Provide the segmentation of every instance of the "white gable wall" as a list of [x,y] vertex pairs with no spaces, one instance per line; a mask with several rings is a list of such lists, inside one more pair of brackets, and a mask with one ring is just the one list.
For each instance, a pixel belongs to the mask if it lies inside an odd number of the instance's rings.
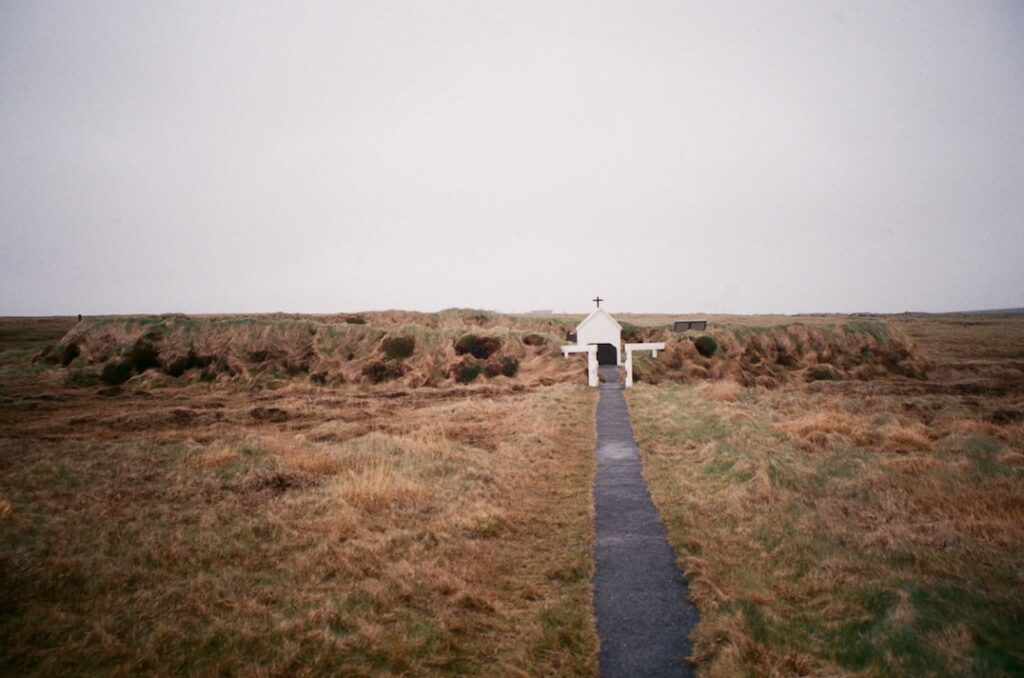
[[603,309],[596,309],[588,317],[577,326],[577,345],[582,346],[593,344],[607,343],[613,345],[616,350],[616,360],[618,364],[622,365],[621,346],[621,326]]

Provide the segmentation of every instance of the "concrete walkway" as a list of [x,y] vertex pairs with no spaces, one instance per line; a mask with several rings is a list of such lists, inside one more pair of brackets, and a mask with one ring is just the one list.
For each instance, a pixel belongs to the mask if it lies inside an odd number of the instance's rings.
[[688,636],[697,621],[697,611],[687,600],[688,591],[641,473],[641,465],[617,368],[603,365],[599,370],[602,378],[597,416],[597,473],[594,490],[596,517],[595,572],[594,581],[597,628],[600,640],[599,671],[604,678],[674,676],[694,676],[693,668],[684,660],[693,650]]

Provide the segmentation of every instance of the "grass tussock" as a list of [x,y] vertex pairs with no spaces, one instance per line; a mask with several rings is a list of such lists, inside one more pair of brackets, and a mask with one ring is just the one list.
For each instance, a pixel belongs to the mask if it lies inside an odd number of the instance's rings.
[[409,336],[395,336],[385,338],[381,345],[384,355],[391,360],[403,360],[413,355],[415,348],[415,337]]
[[501,348],[501,341],[498,337],[492,336],[480,336],[471,333],[463,335],[456,341],[454,345],[456,353],[460,355],[470,355],[479,359],[487,359],[496,353]]

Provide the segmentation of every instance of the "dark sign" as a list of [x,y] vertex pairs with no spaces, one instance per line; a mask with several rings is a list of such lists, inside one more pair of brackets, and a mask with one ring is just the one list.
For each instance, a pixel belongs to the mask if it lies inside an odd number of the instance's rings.
[[689,330],[705,330],[707,326],[707,320],[679,320],[674,322],[673,329],[676,332],[681,332]]

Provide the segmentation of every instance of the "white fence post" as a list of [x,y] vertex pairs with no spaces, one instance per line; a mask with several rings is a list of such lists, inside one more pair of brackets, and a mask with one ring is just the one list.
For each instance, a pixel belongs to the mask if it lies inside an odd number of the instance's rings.
[[657,358],[657,352],[665,348],[665,342],[658,342],[654,343],[629,343],[625,344],[626,356],[626,376],[625,387],[630,387],[634,384],[633,377],[633,360],[632,353],[636,350],[650,350],[653,357]]
[[576,345],[565,345],[560,348],[564,357],[568,358],[570,353],[587,353],[588,386],[596,388],[599,384],[598,373],[597,350],[597,345],[580,346]]

